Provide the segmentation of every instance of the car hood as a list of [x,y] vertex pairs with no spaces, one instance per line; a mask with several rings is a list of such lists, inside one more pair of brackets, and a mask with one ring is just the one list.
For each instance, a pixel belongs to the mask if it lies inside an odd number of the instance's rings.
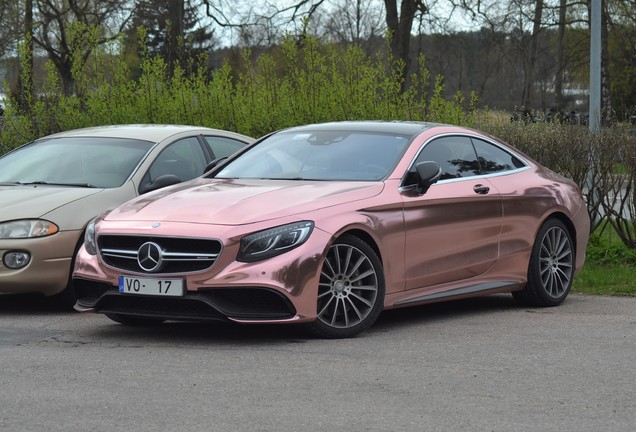
[[139,197],[113,210],[106,216],[106,220],[149,221],[160,221],[206,223],[212,223],[222,225],[238,225],[259,222],[369,198],[380,193],[384,186],[381,182],[334,182],[279,180],[237,180],[205,179],[201,178]]
[[103,189],[72,187],[62,187],[43,185],[17,185],[13,186],[0,186],[0,221],[15,220],[29,218],[38,218],[42,217],[58,208],[67,204],[101,192]]

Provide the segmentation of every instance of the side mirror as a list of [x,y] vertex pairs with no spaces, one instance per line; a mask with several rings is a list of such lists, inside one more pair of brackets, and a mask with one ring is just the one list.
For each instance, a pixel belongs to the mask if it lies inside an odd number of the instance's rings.
[[217,166],[222,162],[229,158],[227,157],[220,157],[222,158],[218,158],[210,162],[205,168],[203,172],[203,174],[204,174],[210,171]]
[[419,195],[423,194],[427,192],[431,185],[437,182],[442,174],[440,165],[436,162],[432,161],[426,161],[416,164],[416,172],[417,186],[416,190]]
[[176,184],[181,183],[181,179],[175,175],[171,174],[166,174],[156,178],[154,181],[146,183],[141,185],[139,189],[140,194],[143,194],[166,187],[172,185]]

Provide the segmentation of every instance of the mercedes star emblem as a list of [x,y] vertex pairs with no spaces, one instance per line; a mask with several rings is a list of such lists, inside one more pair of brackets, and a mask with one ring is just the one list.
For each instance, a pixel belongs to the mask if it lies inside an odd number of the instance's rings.
[[157,244],[153,242],[145,242],[139,249],[137,255],[137,261],[141,269],[148,272],[155,272],[160,270],[163,262],[163,259],[161,247]]

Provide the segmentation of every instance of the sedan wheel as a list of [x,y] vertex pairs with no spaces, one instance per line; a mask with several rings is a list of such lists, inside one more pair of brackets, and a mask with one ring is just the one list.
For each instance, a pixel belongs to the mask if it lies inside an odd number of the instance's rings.
[[526,286],[522,291],[513,292],[513,296],[523,304],[534,306],[557,306],[568,296],[573,280],[574,258],[574,249],[570,233],[563,223],[555,219],[550,219],[541,228],[536,238],[531,257],[528,274],[528,281]]
[[311,329],[320,337],[341,338],[352,337],[369,328],[375,321],[381,312],[384,300],[385,286],[384,277],[381,263],[375,252],[364,242],[356,237],[349,235],[345,235],[340,238],[330,247],[321,271],[317,302],[317,320],[311,325]]

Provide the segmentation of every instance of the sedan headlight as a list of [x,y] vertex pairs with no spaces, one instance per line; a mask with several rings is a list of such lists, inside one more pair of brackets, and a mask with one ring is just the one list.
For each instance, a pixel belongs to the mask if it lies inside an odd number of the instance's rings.
[[92,255],[97,255],[97,249],[95,235],[95,227],[96,219],[92,219],[89,223],[86,228],[85,232],[84,241],[84,245],[87,252]]
[[253,262],[273,257],[284,253],[301,245],[307,240],[313,229],[314,223],[310,221],[302,221],[269,229],[251,234],[241,239],[237,260],[241,262]]
[[36,219],[26,219],[22,220],[17,220],[0,223],[0,239],[34,238],[48,236],[56,233],[59,231],[59,227],[52,222],[46,220]]

